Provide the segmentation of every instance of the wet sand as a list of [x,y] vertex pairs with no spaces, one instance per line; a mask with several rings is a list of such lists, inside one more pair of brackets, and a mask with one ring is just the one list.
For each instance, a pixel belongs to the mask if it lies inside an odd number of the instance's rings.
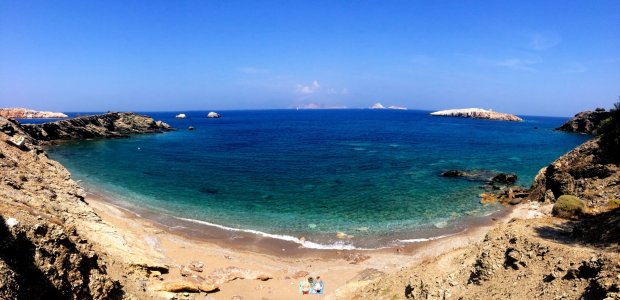
[[131,245],[150,255],[160,263],[170,266],[170,272],[159,277],[150,278],[147,287],[154,289],[163,282],[181,280],[180,269],[182,265],[187,265],[192,261],[202,261],[205,265],[204,271],[196,275],[205,276],[216,270],[229,267],[236,267],[266,274],[273,278],[267,281],[240,279],[219,285],[219,291],[208,294],[215,299],[229,299],[234,296],[241,296],[247,299],[293,299],[300,296],[298,290],[300,272],[305,272],[314,277],[320,275],[325,283],[325,295],[319,296],[329,299],[347,298],[354,291],[382,273],[389,273],[482,240],[488,230],[499,222],[506,222],[515,217],[524,218],[537,213],[528,203],[507,209],[500,214],[493,217],[478,219],[463,231],[447,237],[429,241],[407,244],[403,247],[394,247],[377,250],[326,250],[302,248],[298,243],[257,236],[249,233],[235,232],[189,222],[185,224],[176,218],[174,224],[166,223],[172,219],[145,210],[131,211],[118,205],[122,200],[109,198],[95,194],[89,194],[86,200],[103,220],[113,226]]

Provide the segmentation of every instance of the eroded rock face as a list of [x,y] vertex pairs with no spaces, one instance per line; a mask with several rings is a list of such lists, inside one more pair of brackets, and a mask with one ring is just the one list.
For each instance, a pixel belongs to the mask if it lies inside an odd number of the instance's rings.
[[612,115],[608,112],[604,111],[585,111],[577,114],[566,122],[561,126],[555,129],[557,130],[569,132],[578,133],[595,134],[596,129],[598,128],[602,121],[606,119]]
[[620,167],[614,163],[610,163],[603,157],[599,148],[599,139],[595,138],[582,144],[561,157],[539,172],[534,181],[530,191],[529,199],[533,201],[553,202],[562,195],[574,195],[587,202],[588,206],[604,206],[609,200],[620,198]]
[[[78,233],[76,218],[99,218],[83,202],[83,192],[76,183],[69,179],[69,174],[61,165],[48,159],[45,154],[23,130],[18,123],[0,118],[0,191],[0,299],[113,299],[123,297],[119,282],[109,276],[99,253],[93,250],[91,244]],[[16,136],[26,136],[26,147],[19,147],[6,142]]]
[[25,118],[29,119],[36,118],[65,118],[69,117],[65,114],[60,112],[36,111],[31,109],[23,108],[0,108],[0,117],[7,118]]
[[[41,141],[31,138],[18,122],[0,118],[0,299],[149,299],[151,293],[143,288],[143,282],[151,272],[165,273],[168,269],[155,264],[151,258],[157,257],[155,253],[146,253],[142,250],[130,247],[126,240],[108,224],[103,222],[85,201],[85,193],[61,164],[48,158],[45,152],[39,145]],[[18,136],[24,137],[25,142],[21,147],[8,141]]]
[[138,115],[133,113],[119,113],[113,112],[100,115],[86,116],[41,124],[28,124],[22,125],[23,130],[35,139],[41,141],[70,140],[77,140],[99,138],[113,138],[126,137],[131,134],[158,133],[173,129],[167,124],[161,121],[156,121],[147,116]]

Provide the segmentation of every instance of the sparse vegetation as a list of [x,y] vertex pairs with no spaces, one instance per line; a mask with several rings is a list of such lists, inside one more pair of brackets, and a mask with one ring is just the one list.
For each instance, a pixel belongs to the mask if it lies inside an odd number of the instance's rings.
[[620,163],[620,100],[614,104],[614,108],[610,110],[611,116],[603,121],[597,131],[601,138],[600,141],[600,146],[607,158],[616,163]]
[[573,218],[578,217],[584,214],[586,210],[586,206],[585,202],[581,200],[577,197],[570,195],[561,195],[558,199],[553,207],[552,213],[556,216],[563,218]]
[[615,208],[620,207],[620,199],[611,199],[607,204],[607,206],[611,208]]

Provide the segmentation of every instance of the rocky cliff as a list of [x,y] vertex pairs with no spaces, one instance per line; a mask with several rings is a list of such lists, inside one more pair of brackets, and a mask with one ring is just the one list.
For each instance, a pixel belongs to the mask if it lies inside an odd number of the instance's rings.
[[469,108],[465,109],[458,109],[444,110],[431,113],[432,116],[460,117],[465,118],[488,119],[494,120],[511,121],[523,121],[521,118],[515,115],[505,113],[501,113],[490,110],[486,110],[477,108]]
[[69,179],[69,174],[59,163],[47,159],[44,152],[29,139],[23,148],[19,148],[6,142],[14,135],[26,135],[18,125],[0,117],[0,208],[0,278],[0,299],[97,299],[120,298],[122,294],[119,282],[114,280],[107,274],[105,264],[98,253],[94,251],[86,238],[79,233],[76,218],[97,218],[83,201],[83,193],[76,183]]
[[575,195],[588,203],[593,208],[605,206],[609,200],[620,199],[620,166],[610,162],[600,148],[600,138],[595,138],[579,146],[557,159],[547,167],[542,169],[536,177],[530,190],[529,200],[538,201],[554,202],[560,195]]
[[[103,221],[84,200],[85,193],[61,164],[47,158],[45,151],[37,145],[38,141],[30,137],[18,122],[0,118],[0,299],[145,299],[153,297],[143,289],[143,282],[150,271],[166,272],[168,268],[153,261],[158,255],[131,247],[131,242],[126,240],[111,226]],[[153,126],[150,119],[129,114],[119,114],[124,117],[113,118],[123,126],[129,126],[128,119],[144,121],[139,128],[151,130]],[[25,137],[24,143],[19,147],[9,140],[19,137]],[[89,118],[90,120],[113,120],[110,118]],[[136,126],[123,132],[135,132]],[[88,123],[91,129],[98,128],[92,123]]]
[[21,108],[0,108],[0,117],[9,118],[29,118],[27,119],[36,118],[65,118],[69,117],[65,114],[60,112],[36,111],[31,109]]
[[22,125],[23,130],[36,140],[41,141],[70,140],[75,140],[99,138],[111,138],[126,137],[131,134],[152,133],[157,133],[172,130],[169,125],[161,121],[156,121],[152,118],[132,113],[122,113],[115,112],[98,115],[86,116],[41,124],[28,124]]
[[562,131],[578,133],[595,134],[597,129],[603,120],[607,119],[610,115],[610,113],[603,110],[597,110],[593,111],[587,111],[581,112],[577,114],[566,122],[561,126],[555,129]]

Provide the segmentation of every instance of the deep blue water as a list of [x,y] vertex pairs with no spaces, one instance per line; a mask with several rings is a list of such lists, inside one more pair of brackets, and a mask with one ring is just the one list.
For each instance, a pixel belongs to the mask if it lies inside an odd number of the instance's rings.
[[[432,117],[421,111],[365,110],[266,110],[262,111],[224,111],[222,119],[206,119],[207,112],[186,112],[188,119],[173,119],[177,112],[147,114],[167,122],[180,130],[163,134],[141,135],[126,139],[87,141],[50,148],[50,156],[65,165],[77,179],[122,198],[129,203],[178,216],[227,226],[295,237],[304,236],[310,241],[325,244],[336,243],[335,233],[340,231],[356,236],[349,243],[359,246],[381,246],[395,237],[400,239],[415,237],[431,229],[458,227],[465,216],[488,214],[501,208],[479,204],[480,183],[437,176],[443,171],[450,169],[481,169],[517,173],[519,178],[518,184],[529,186],[538,170],[585,140],[587,136],[552,131],[567,118],[526,117],[522,123],[439,117]],[[195,131],[185,130],[190,125],[196,127]]]

